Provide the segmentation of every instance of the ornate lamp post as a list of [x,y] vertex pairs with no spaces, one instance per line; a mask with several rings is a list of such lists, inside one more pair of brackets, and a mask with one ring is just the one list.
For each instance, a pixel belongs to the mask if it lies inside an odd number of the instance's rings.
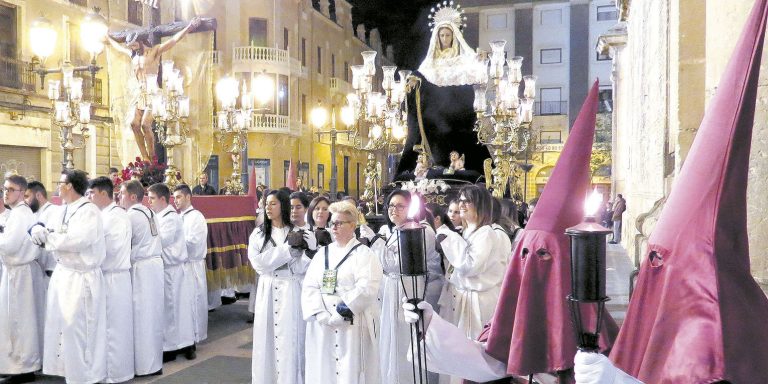
[[45,59],[53,55],[57,34],[50,21],[42,16],[34,20],[30,28],[31,45],[34,55],[32,62],[32,69],[41,77],[41,87],[44,87],[46,75],[54,73],[62,73],[62,80],[48,79],[47,95],[52,104],[51,114],[53,124],[60,129],[60,141],[63,152],[62,169],[74,169],[73,154],[74,150],[83,148],[84,144],[76,144],[73,139],[73,129],[79,127],[84,139],[89,137],[88,125],[91,118],[91,102],[83,100],[83,78],[73,77],[75,73],[87,71],[91,74],[91,80],[92,88],[95,83],[95,74],[101,69],[96,64],[96,58],[104,50],[103,39],[107,32],[106,20],[98,13],[98,9],[94,9],[85,18],[81,24],[81,37],[84,46],[91,56],[90,65],[86,66],[75,67],[67,60],[58,68],[44,68]]
[[274,97],[274,81],[265,73],[260,73],[253,81],[250,93],[244,80],[241,85],[232,77],[224,77],[217,83],[216,91],[221,107],[216,117],[216,127],[218,131],[220,141],[230,155],[233,163],[233,169],[231,177],[232,183],[228,190],[228,194],[239,195],[244,193],[244,187],[241,182],[240,170],[241,166],[240,159],[241,153],[247,142],[247,134],[253,123],[254,117],[258,118],[258,114],[263,115],[271,109],[265,106]]
[[[317,131],[314,133],[318,136],[318,140],[324,135],[328,135],[331,140],[331,167],[330,190],[331,200],[335,202],[337,193],[337,179],[336,150],[337,136],[340,134],[346,134],[348,138],[355,135],[357,131],[348,129],[344,130],[337,130],[336,125],[336,108],[334,104],[331,110],[330,129],[326,131],[319,131],[328,124],[328,110],[319,104],[312,110],[310,118],[312,124]],[[353,124],[353,114],[349,107],[343,107],[341,113],[342,122],[348,127]]]
[[[490,58],[477,67],[481,75],[487,71],[488,84],[475,85],[474,107],[477,117],[475,128],[479,142],[487,146],[493,158],[485,160],[484,165],[486,180],[493,188],[493,196],[501,198],[505,194],[514,165],[513,159],[516,154],[526,149],[530,135],[530,130],[533,117],[533,105],[535,97],[535,88],[536,76],[522,76],[521,70],[523,58],[518,56],[505,61],[505,40],[490,42],[492,50]],[[524,82],[523,98],[519,98],[520,82]],[[494,96],[489,98],[489,94]]]
[[184,95],[183,84],[184,79],[179,70],[175,68],[172,60],[162,60],[163,88],[157,86],[157,75],[147,75],[147,96],[151,99],[152,112],[155,123],[154,129],[158,137],[160,144],[166,148],[166,167],[164,183],[172,189],[182,181],[178,178],[179,171],[173,164],[173,155],[175,147],[185,143],[189,133],[186,121],[190,112],[190,98]]

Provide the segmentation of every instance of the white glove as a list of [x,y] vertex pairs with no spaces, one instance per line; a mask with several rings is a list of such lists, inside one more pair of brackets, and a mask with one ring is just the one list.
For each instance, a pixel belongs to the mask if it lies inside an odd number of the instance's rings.
[[407,302],[408,298],[404,297],[401,299],[405,321],[409,323],[416,323],[419,319],[419,313],[415,312],[417,308],[422,311],[421,314],[424,319],[424,331],[426,331],[431,321],[434,312],[433,308],[429,303],[425,301],[421,301],[415,306],[412,304]]
[[315,236],[314,233],[308,231],[304,231],[303,236],[304,240],[306,241],[310,250],[316,250],[317,248],[317,241]]
[[315,315],[316,320],[320,325],[327,326],[329,325],[329,320],[331,319],[331,315],[328,311],[324,311]]
[[606,356],[599,353],[586,352],[578,351],[574,359],[575,364],[574,369],[575,379],[577,384],[642,384],[642,382],[632,377],[614,366]]
[[348,324],[341,315],[336,312],[332,312],[331,315],[330,319],[328,322],[328,326],[335,327],[340,327],[344,326]]
[[47,242],[47,237],[48,233],[47,229],[43,226],[38,224],[32,227],[30,231],[30,237],[32,242],[36,245],[41,246]]
[[361,237],[364,237],[368,239],[372,239],[375,235],[373,231],[369,226],[365,225],[361,225],[360,228],[360,233]]

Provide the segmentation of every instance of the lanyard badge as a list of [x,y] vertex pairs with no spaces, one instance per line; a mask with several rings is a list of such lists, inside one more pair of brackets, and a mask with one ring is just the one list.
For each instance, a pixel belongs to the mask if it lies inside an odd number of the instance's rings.
[[326,269],[323,274],[322,285],[320,290],[321,294],[334,294],[337,282],[337,270],[333,269]]

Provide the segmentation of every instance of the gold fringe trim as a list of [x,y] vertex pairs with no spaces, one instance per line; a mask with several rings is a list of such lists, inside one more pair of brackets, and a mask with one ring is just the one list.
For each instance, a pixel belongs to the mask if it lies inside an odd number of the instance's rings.
[[216,247],[208,248],[207,253],[207,254],[211,254],[215,252],[217,253],[221,253],[230,251],[238,249],[247,249],[249,245],[245,244],[233,244],[235,245],[231,245],[222,247]]
[[256,220],[256,216],[242,216],[238,217],[233,217],[221,218],[207,219],[206,221],[208,224],[217,223],[238,222],[241,221],[245,221]]
[[208,289],[209,291],[213,291],[221,289],[231,288],[236,286],[241,287],[247,285],[256,283],[256,273],[249,265],[228,269],[207,270],[206,274]]

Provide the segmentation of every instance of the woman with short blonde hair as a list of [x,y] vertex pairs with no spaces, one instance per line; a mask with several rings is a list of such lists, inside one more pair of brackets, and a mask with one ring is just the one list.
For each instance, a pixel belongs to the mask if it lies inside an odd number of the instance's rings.
[[340,201],[330,205],[331,218],[328,226],[333,234],[334,242],[320,248],[309,266],[303,285],[302,298],[303,317],[307,321],[306,344],[306,376],[315,382],[327,384],[346,383],[358,383],[375,384],[379,382],[378,358],[374,324],[378,317],[377,295],[382,277],[382,268],[377,257],[370,249],[359,242],[355,235],[355,229],[358,224],[358,210],[350,201]]

